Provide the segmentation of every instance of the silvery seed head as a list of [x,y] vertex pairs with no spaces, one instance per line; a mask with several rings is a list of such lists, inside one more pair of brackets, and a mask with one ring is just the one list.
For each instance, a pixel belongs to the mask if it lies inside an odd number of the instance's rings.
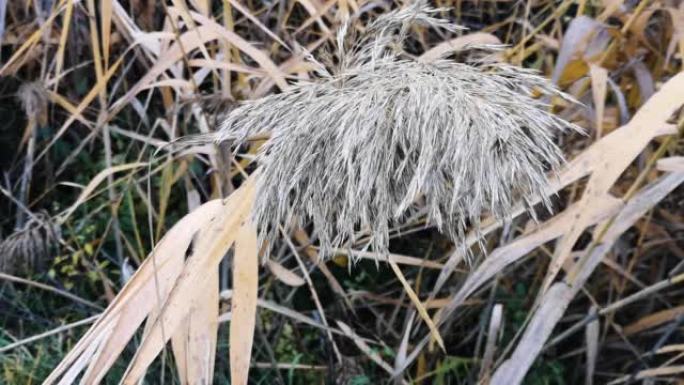
[[59,226],[51,219],[47,216],[42,214],[32,214],[25,224],[4,239],[0,239],[0,272],[11,274],[27,274],[34,273],[36,269],[44,268],[48,258],[52,255],[54,248],[58,246],[58,240],[60,232]]
[[28,119],[34,119],[38,124],[42,125],[46,124],[48,101],[48,94],[43,84],[38,81],[23,83],[16,94]]
[[504,220],[509,216],[515,201],[539,198],[547,205],[547,173],[558,168],[564,159],[553,137],[560,131],[572,126],[552,114],[540,96],[564,96],[545,79],[528,70],[492,61],[475,61],[464,63],[442,60],[426,63],[408,58],[399,48],[412,22],[451,29],[456,28],[430,16],[437,11],[420,4],[382,17],[368,27],[369,34],[349,42],[339,37],[338,70],[331,73],[320,68],[321,77],[311,82],[300,82],[285,92],[246,102],[227,114],[221,125],[218,140],[246,141],[253,136],[268,133],[270,138],[261,149],[258,159],[261,166],[254,215],[262,239],[274,240],[281,225],[287,228],[296,218],[311,221],[323,256],[329,256],[333,249],[354,244],[361,230],[371,234],[368,246],[380,253],[387,253],[390,229],[420,209],[426,210],[428,221],[457,242],[463,239],[466,227],[478,228],[480,217],[486,212]]

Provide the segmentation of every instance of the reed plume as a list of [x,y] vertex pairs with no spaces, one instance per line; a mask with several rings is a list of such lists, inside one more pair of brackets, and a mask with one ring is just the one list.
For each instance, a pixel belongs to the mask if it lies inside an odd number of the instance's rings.
[[390,229],[421,208],[427,210],[427,221],[457,242],[463,239],[466,227],[478,228],[481,215],[486,212],[506,220],[518,198],[530,202],[537,197],[549,208],[547,173],[556,170],[564,159],[553,138],[558,132],[575,127],[552,114],[544,100],[554,96],[569,99],[544,78],[529,70],[481,58],[460,63],[444,58],[428,63],[410,57],[404,50],[410,28],[415,24],[454,31],[460,28],[433,16],[440,11],[417,2],[414,6],[379,17],[361,36],[353,36],[343,27],[338,38],[335,66],[319,64],[319,77],[312,81],[299,82],[285,92],[245,102],[228,113],[222,121],[217,140],[243,143],[256,135],[270,135],[257,157],[261,168],[253,217],[260,226],[260,238],[272,240],[278,235],[278,225],[288,226],[296,218],[311,220],[323,256],[329,256],[336,247],[348,247],[356,242],[360,231],[367,231],[372,235],[366,245],[379,253],[387,253]]

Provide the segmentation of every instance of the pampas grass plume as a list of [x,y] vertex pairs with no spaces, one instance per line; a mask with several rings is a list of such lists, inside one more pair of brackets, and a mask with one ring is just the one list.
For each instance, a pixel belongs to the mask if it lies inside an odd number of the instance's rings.
[[564,159],[553,139],[557,133],[574,126],[553,115],[543,100],[551,96],[567,97],[546,80],[532,71],[493,61],[481,59],[460,63],[444,59],[426,63],[412,59],[402,51],[410,26],[415,24],[454,31],[459,28],[433,16],[440,11],[418,3],[380,17],[360,36],[351,36],[344,27],[339,35],[336,65],[320,66],[319,77],[314,81],[298,83],[285,92],[245,102],[228,113],[222,121],[217,140],[243,143],[253,136],[268,133],[270,137],[257,157],[261,167],[254,213],[262,239],[273,240],[278,234],[278,225],[288,226],[296,219],[311,220],[323,256],[328,256],[337,248],[355,244],[360,230],[371,233],[367,246],[380,253],[387,253],[390,229],[421,208],[427,210],[428,221],[457,242],[463,239],[466,227],[478,228],[481,215],[486,212],[503,219],[509,217],[515,201],[539,198],[548,208],[547,173],[557,169]]

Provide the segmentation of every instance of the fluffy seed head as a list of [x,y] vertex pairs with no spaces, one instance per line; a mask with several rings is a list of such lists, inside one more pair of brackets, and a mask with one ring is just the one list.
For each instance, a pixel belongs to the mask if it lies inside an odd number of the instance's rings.
[[33,119],[39,124],[43,125],[46,124],[47,117],[48,95],[44,85],[38,81],[23,83],[18,91],[16,96],[19,100],[25,113],[28,118]]
[[228,113],[222,123],[218,139],[245,142],[252,136],[268,133],[271,137],[262,148],[258,159],[261,166],[254,215],[263,240],[276,238],[279,225],[288,226],[295,219],[311,220],[323,257],[331,254],[333,248],[350,246],[362,230],[371,234],[368,246],[381,253],[388,252],[389,229],[420,209],[426,210],[428,221],[457,242],[463,238],[466,226],[478,227],[480,215],[487,212],[504,219],[510,215],[514,200],[540,198],[546,203],[547,171],[556,169],[564,159],[553,138],[558,131],[572,126],[552,114],[539,96],[564,96],[546,80],[531,71],[492,61],[477,60],[464,63],[442,60],[426,63],[406,58],[397,47],[403,40],[411,21],[453,29],[450,25],[431,17],[436,10],[417,5],[382,17],[369,27],[374,37],[360,37],[350,44],[339,37],[339,68],[333,74],[320,70],[321,77],[315,81],[297,84],[285,92],[246,102]]
[[0,272],[10,274],[31,274],[44,267],[49,258],[53,253],[54,249],[58,244],[57,239],[59,238],[60,230],[59,226],[51,219],[46,215],[38,213],[32,215],[24,226],[3,239],[0,238]]

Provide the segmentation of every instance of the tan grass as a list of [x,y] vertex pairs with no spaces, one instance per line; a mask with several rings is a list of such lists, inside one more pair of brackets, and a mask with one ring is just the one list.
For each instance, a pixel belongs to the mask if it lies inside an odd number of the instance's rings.
[[[229,371],[235,385],[293,373],[295,380],[314,372],[342,382],[354,374],[412,384],[455,380],[454,361],[474,384],[524,384],[534,365],[559,364],[588,383],[668,380],[682,375],[682,348],[673,337],[681,326],[681,224],[682,142],[684,11],[669,1],[617,2],[503,2],[439,1],[454,9],[434,9],[417,2],[398,4],[341,0],[262,2],[222,1],[119,2],[63,0],[40,12],[41,1],[8,2],[0,33],[3,55],[0,73],[19,80],[27,123],[12,166],[3,171],[2,193],[12,217],[1,222],[0,271],[8,260],[30,273],[37,271],[34,257],[87,255],[80,268],[99,276],[86,298],[56,286],[61,276],[44,283],[0,273],[0,279],[14,284],[3,295],[24,286],[88,306],[66,317],[55,308],[54,324],[26,337],[3,333],[3,365],[19,353],[35,358],[35,369],[45,364],[32,347],[58,335],[70,351],[44,382],[48,384],[101,383],[131,348],[135,353],[121,382],[157,381],[201,384]],[[283,327],[305,338],[320,332],[317,341],[331,352],[328,358],[304,351],[310,362],[293,363],[272,352]],[[388,282],[372,282],[378,293],[348,283],[369,273],[362,260],[374,260]],[[223,367],[218,338],[219,325],[230,320],[229,368]],[[116,280],[125,260],[140,262],[137,272],[119,290]],[[435,228],[449,235],[449,241],[433,238],[425,251],[416,232]],[[271,251],[266,269],[258,269],[257,230]],[[566,119],[580,124],[590,135],[562,135]],[[179,137],[198,132],[223,144],[176,141]],[[296,308],[291,300],[298,289],[312,299],[311,309]],[[415,249],[388,252],[397,237],[415,244]],[[102,215],[107,218],[107,228],[90,235],[85,230]],[[558,209],[533,221],[530,208],[540,205]],[[149,231],[157,247],[147,256],[143,233]],[[151,215],[149,230],[136,215],[141,206]],[[96,164],[85,171],[79,155],[95,156]],[[525,313],[526,321],[516,330],[510,314]],[[52,165],[57,185],[41,186]],[[465,32],[451,22],[456,20],[483,29]],[[135,229],[115,230],[125,214]],[[68,143],[69,155],[55,159],[57,146]],[[208,98],[227,109],[218,120]],[[74,344],[79,326],[93,322],[92,327]],[[430,340],[441,341],[445,352],[430,350]],[[507,301],[520,284],[529,292]],[[232,290],[220,282],[232,269]],[[104,257],[121,265],[101,270]],[[59,228],[79,235],[62,240]],[[155,181],[148,196],[144,186],[149,177]],[[154,148],[164,161],[147,158]],[[167,222],[174,214],[182,218],[172,227]],[[151,369],[161,352],[161,370]],[[482,27],[486,17],[498,21]]]

